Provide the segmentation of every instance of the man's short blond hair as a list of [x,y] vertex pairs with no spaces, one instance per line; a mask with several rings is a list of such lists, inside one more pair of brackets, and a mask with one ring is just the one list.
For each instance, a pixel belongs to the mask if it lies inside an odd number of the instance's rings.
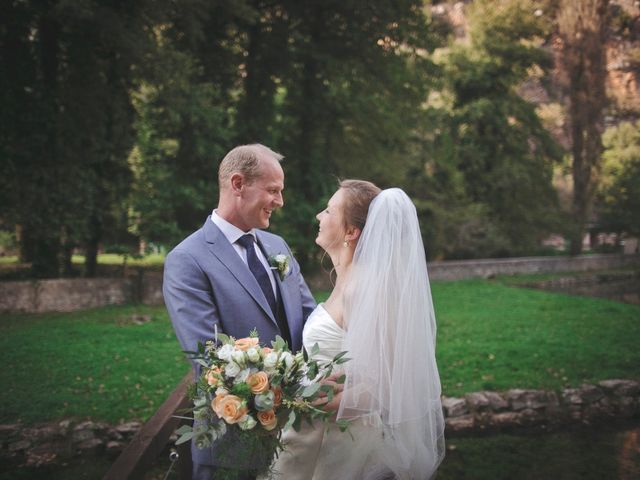
[[223,159],[220,164],[218,175],[219,186],[221,190],[227,188],[231,177],[234,173],[238,173],[242,174],[247,182],[251,183],[257,179],[261,174],[260,165],[261,160],[267,158],[272,158],[279,162],[284,158],[282,155],[261,144],[251,144],[238,146],[231,150]]

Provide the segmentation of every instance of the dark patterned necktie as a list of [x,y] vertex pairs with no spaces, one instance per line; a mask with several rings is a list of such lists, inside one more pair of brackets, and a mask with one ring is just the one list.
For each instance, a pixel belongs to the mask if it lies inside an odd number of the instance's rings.
[[236,241],[246,249],[247,261],[249,268],[256,279],[275,317],[277,316],[277,304],[268,272],[260,261],[256,253],[254,244],[255,240],[252,234],[246,234]]

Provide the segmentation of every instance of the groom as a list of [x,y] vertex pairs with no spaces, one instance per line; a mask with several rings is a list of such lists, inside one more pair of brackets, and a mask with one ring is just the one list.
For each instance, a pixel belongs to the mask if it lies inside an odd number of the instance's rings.
[[[237,338],[247,337],[252,329],[257,329],[261,342],[268,344],[278,334],[287,341],[293,351],[301,350],[303,326],[315,303],[288,246],[282,238],[261,230],[268,227],[272,212],[283,205],[284,174],[279,162],[284,158],[261,144],[237,146],[227,154],[219,166],[219,205],[206,220],[203,226],[184,240],[169,253],[165,261],[163,291],[164,299],[178,339],[184,351],[196,351],[198,343],[213,339],[214,329]],[[210,480],[215,475],[217,462],[215,447],[199,450],[192,444],[193,480]],[[284,277],[270,267],[269,258],[279,253],[290,257],[290,269]],[[194,363],[195,372],[199,375],[199,366]]]

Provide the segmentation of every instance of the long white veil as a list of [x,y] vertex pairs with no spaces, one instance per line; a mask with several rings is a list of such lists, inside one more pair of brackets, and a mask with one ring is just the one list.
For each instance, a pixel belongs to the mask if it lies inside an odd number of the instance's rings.
[[382,478],[392,472],[399,479],[429,479],[444,457],[444,421],[441,403],[441,387],[435,357],[436,324],[424,250],[415,207],[407,195],[400,189],[392,188],[381,192],[371,204],[363,231],[355,251],[348,291],[345,296],[345,347],[351,360],[345,364],[346,382],[337,418],[353,419],[357,417],[382,430],[381,441],[376,450],[377,472],[368,472],[368,478]]

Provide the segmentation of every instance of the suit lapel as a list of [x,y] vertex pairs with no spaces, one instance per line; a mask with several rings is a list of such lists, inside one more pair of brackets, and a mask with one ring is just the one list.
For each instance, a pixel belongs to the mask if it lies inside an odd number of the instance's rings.
[[[290,310],[291,306],[288,289],[284,288],[279,273],[271,269],[270,273],[275,279],[284,308],[287,321],[291,328],[291,324],[287,319],[294,318]],[[267,240],[260,230],[256,230],[258,242],[268,261],[271,256],[279,254],[284,252],[277,251],[274,245]]]
[[277,325],[276,320],[256,279],[248,267],[242,260],[238,254],[221,231],[208,217],[203,228],[209,251],[222,263],[241,285],[261,307],[265,313],[273,323]]

